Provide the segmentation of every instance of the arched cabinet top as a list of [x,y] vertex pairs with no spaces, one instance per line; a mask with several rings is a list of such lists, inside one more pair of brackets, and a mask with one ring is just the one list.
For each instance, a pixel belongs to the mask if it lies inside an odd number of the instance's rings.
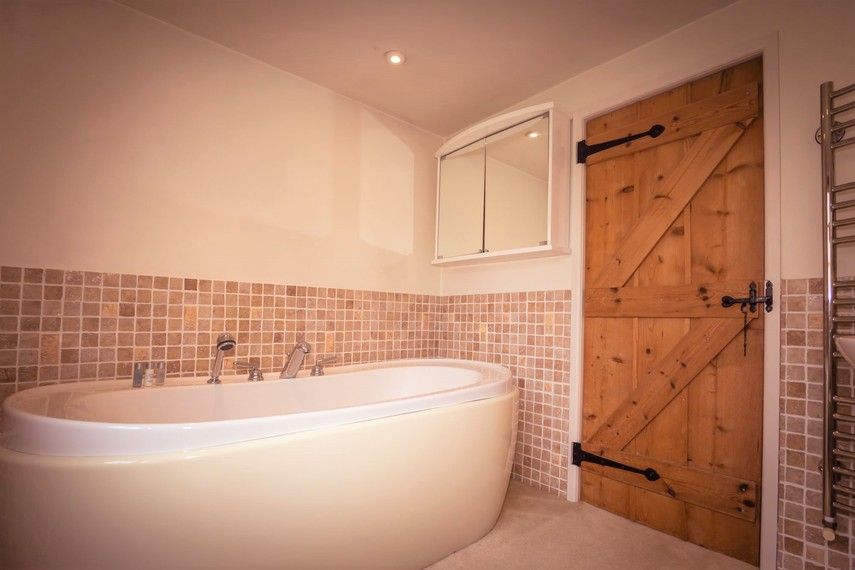
[[550,111],[554,108],[554,103],[550,102],[513,111],[487,119],[462,131],[444,143],[437,151],[435,155],[438,158],[455,151],[477,141],[515,125]]

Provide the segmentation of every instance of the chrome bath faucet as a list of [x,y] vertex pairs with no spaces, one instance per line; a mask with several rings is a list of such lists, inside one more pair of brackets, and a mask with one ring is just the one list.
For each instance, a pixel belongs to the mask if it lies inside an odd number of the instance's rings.
[[294,378],[299,370],[304,358],[310,351],[310,347],[306,342],[302,341],[296,344],[290,353],[283,369],[279,376],[280,379]]

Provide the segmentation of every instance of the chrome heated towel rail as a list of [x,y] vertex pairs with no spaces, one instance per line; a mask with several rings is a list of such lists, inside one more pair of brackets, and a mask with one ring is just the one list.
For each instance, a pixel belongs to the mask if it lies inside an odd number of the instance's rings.
[[824,269],[823,283],[824,297],[824,406],[823,423],[824,441],[822,465],[823,483],[823,534],[827,541],[834,540],[838,514],[855,515],[855,394],[851,367],[846,365],[836,347],[835,339],[840,336],[855,335],[855,222],[855,117],[855,84],[835,90],[832,81],[821,84],[821,124],[819,134],[821,147],[822,177],[824,200],[823,216],[825,239],[823,255]]

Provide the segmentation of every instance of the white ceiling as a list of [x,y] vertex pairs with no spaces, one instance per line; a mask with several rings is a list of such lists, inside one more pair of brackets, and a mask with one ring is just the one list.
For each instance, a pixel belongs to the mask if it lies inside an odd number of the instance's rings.
[[[115,0],[120,3],[320,85],[438,135],[448,136],[547,88],[724,7],[734,0]],[[408,62],[398,68],[387,64],[382,54],[393,49],[406,53]]]

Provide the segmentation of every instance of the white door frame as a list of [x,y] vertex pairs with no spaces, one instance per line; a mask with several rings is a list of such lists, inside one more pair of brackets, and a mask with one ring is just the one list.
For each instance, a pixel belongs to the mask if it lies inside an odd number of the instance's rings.
[[[582,387],[583,369],[585,233],[585,166],[576,164],[575,142],[585,139],[585,122],[597,116],[761,55],[763,59],[764,169],[765,231],[765,279],[773,282],[775,289],[775,309],[764,317],[764,363],[763,450],[762,462],[760,568],[771,569],[775,567],[777,552],[777,526],[779,447],[781,245],[780,124],[778,55],[778,33],[772,33],[738,45],[725,47],[723,51],[692,62],[692,69],[674,69],[646,87],[645,91],[598,102],[595,106],[572,113],[573,147],[571,178],[571,250],[576,253],[572,279],[570,367],[571,371],[570,403],[571,409],[569,441],[581,441],[582,427]],[[580,469],[572,466],[568,470],[568,500],[578,501],[580,496]]]

